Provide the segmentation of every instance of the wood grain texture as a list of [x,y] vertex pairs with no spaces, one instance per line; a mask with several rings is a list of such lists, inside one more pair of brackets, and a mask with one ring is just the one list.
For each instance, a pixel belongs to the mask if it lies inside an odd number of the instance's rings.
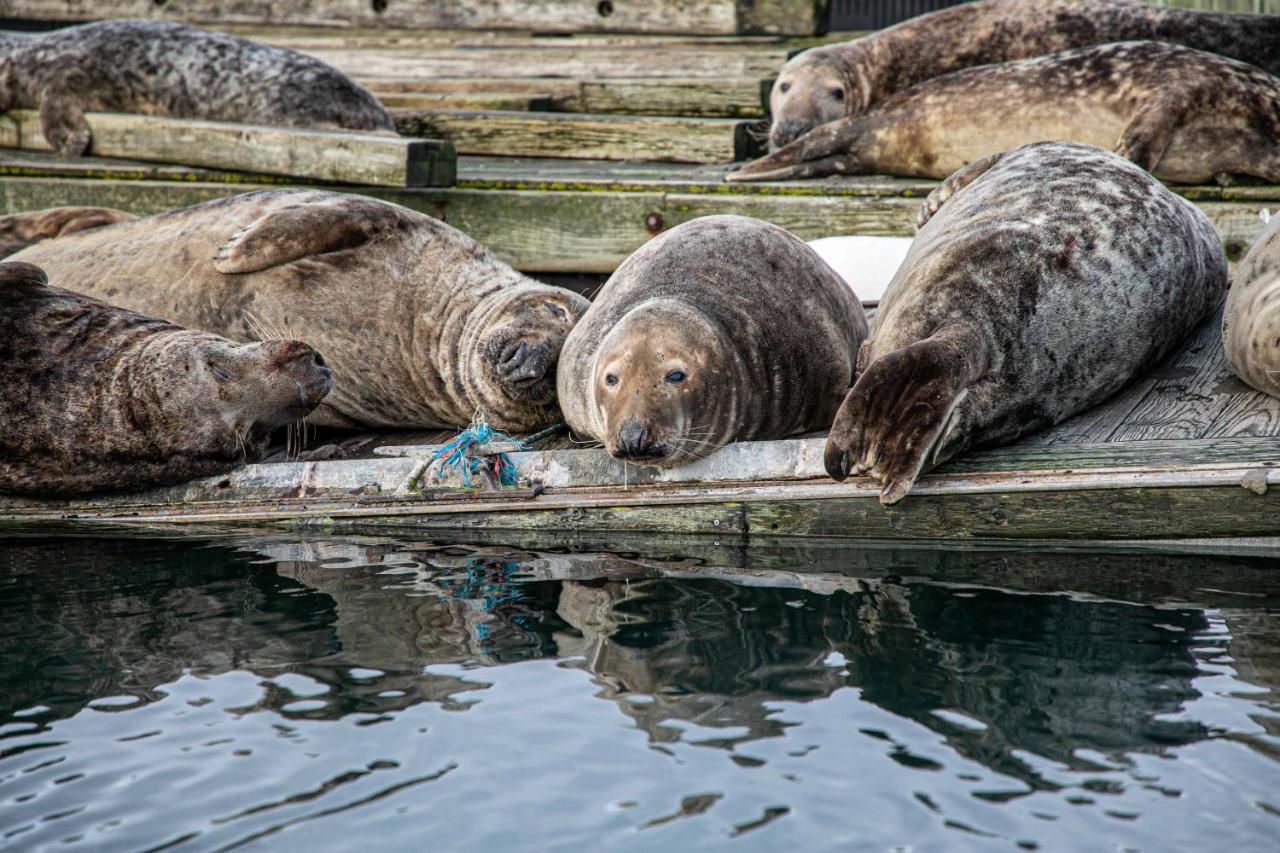
[[579,96],[566,101],[561,108],[575,112],[647,115],[756,118],[765,116],[765,111],[758,97],[761,77],[683,80],[646,79],[583,81]]
[[[110,113],[88,113],[85,117],[93,134],[89,154],[261,173],[355,184],[390,186],[451,186],[456,176],[456,154],[447,143],[364,134],[306,130]],[[50,150],[40,131],[38,113],[28,110],[13,110],[0,115],[0,147],[42,151]]]
[[534,95],[511,92],[437,93],[421,93],[373,91],[374,96],[388,109],[494,111],[549,111],[552,107],[552,97],[548,94]]

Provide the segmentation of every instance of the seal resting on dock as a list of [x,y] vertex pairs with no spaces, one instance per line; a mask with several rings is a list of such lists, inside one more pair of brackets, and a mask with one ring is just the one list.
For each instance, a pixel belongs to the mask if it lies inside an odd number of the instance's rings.
[[857,351],[867,329],[865,314],[852,289],[803,242],[785,230],[759,220],[738,216],[707,216],[680,225],[646,243],[617,269],[565,343],[557,387],[566,422],[576,433],[599,439],[613,456],[655,467],[672,467],[694,461],[733,441],[774,439],[827,426],[850,382]]
[[770,95],[772,121],[769,142],[776,149],[818,126],[847,115],[860,114],[887,97],[922,82],[966,67],[1011,61],[1111,42],[1143,40],[1175,43],[1240,60],[1280,76],[1280,16],[1188,11],[1123,0],[980,0],[922,15],[848,43],[812,48],[790,60],[780,72]]
[[1266,228],[1236,269],[1227,298],[1223,316],[1222,339],[1226,358],[1233,372],[1251,386],[1269,395],[1280,397],[1280,215],[1272,218]]
[[175,23],[145,20],[116,20],[90,23],[35,36],[0,35],[0,111],[16,108],[39,109],[42,133],[49,144],[63,156],[83,156],[91,142],[84,112],[103,111],[302,128],[394,132],[394,123],[376,98],[335,67],[295,51]]
[[244,345],[210,334],[194,332],[48,285],[46,274],[33,264],[0,262],[0,369],[4,384],[0,404],[0,491],[37,496],[62,496],[141,489],[223,472],[262,455],[269,432],[307,415],[330,389],[330,371],[313,348],[299,341],[276,341]]
[[835,120],[727,176],[728,181],[776,180],[842,173],[873,173],[941,178],[987,155],[1037,141],[1068,140],[1111,148],[1164,180],[1189,183],[1208,181],[1220,173],[1245,174],[1280,183],[1280,79],[1243,63],[1178,45],[1146,41],[1100,45],[1021,61],[975,67],[931,79],[889,97],[862,114]]
[[837,480],[869,471],[881,484],[881,501],[889,505],[903,498],[921,473],[974,446],[1001,443],[1061,421],[1104,400],[1161,357],[1218,306],[1227,284],[1226,261],[1215,230],[1203,213],[1127,160],[1092,146],[1053,141],[1033,144],[982,159],[951,176],[925,200],[915,241],[878,308],[859,375],[835,418],[825,449],[825,469]]
[[59,207],[33,212],[0,217],[0,260],[38,242],[136,218],[133,214],[111,208],[89,207]]
[[37,243],[11,257],[38,264],[65,287],[190,327],[244,341],[270,337],[302,337],[322,349],[333,368],[335,389],[310,419],[319,425],[353,428],[433,428],[466,426],[481,409],[492,426],[507,432],[528,432],[557,422],[554,374],[563,340],[588,303],[577,293],[539,283],[516,272],[470,238],[425,214],[365,196],[306,190],[270,190],[239,195]]

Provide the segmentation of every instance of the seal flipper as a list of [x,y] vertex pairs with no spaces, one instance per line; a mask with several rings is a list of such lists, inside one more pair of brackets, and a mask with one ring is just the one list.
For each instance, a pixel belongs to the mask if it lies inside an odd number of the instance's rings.
[[867,121],[860,117],[845,117],[820,126],[774,152],[749,163],[737,171],[724,176],[727,182],[761,181],[816,177],[844,173],[864,173],[868,170],[861,165],[854,144],[865,137],[868,131]]
[[999,152],[976,160],[959,169],[946,178],[930,192],[916,215],[916,230],[920,230],[938,211],[947,201],[987,171],[1003,157],[1004,152]]
[[214,269],[225,274],[247,274],[283,265],[311,256],[337,252],[363,245],[394,228],[413,213],[382,202],[353,196],[335,196],[330,199],[301,203],[269,212],[233,234],[217,251],[213,259]]
[[1184,92],[1176,95],[1162,95],[1138,112],[1125,128],[1115,148],[1116,153],[1152,173],[1163,157],[1174,136],[1190,109],[1193,98]]
[[902,500],[921,473],[948,458],[946,442],[957,425],[957,409],[985,369],[985,360],[965,356],[973,350],[965,338],[944,332],[878,358],[869,365],[847,395],[835,419],[824,450],[824,465],[835,480],[870,471],[881,483],[881,502],[887,506]]
[[93,86],[83,75],[73,70],[62,74],[53,79],[41,94],[39,113],[42,133],[47,143],[63,157],[73,158],[83,156],[88,150],[91,140],[91,132],[84,115],[86,105],[77,92],[92,91]]
[[16,262],[0,262],[0,306],[9,306],[15,304],[18,298],[42,297],[55,294],[53,289],[49,287],[47,275],[43,269],[31,263]]

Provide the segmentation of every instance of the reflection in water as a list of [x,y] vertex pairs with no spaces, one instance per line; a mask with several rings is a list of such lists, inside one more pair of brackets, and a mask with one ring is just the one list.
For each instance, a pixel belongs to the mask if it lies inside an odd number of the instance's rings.
[[[646,554],[557,553],[408,541],[271,537],[203,545],[165,540],[11,539],[0,542],[0,841],[143,846],[184,838],[202,848],[272,838],[293,843],[351,820],[405,844],[427,838],[488,846],[512,841],[670,846],[730,837],[825,847],[840,839],[874,844],[967,845],[991,835],[1003,843],[1152,846],[1176,830],[1206,840],[1249,848],[1280,830],[1280,702],[1280,579],[1261,562],[1212,558],[869,549],[715,551],[654,543]],[[168,790],[178,770],[221,792],[204,807],[145,812],[137,793]],[[59,780],[113,775],[139,789],[113,802],[108,784],[68,796]],[[247,777],[235,760],[256,761]],[[111,806],[138,819],[110,818]]]

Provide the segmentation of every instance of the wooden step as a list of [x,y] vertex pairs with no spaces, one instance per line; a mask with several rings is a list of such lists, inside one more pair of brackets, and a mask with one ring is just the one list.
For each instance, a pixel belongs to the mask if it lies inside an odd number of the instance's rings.
[[[456,176],[456,154],[448,143],[369,134],[295,129],[112,113],[86,113],[92,136],[89,154],[286,176],[354,184],[408,187],[451,186]],[[0,116],[0,147],[45,151],[51,148],[41,133],[38,113],[30,110],[12,110]]]
[[391,110],[401,134],[449,141],[461,154],[500,155],[518,152],[522,155],[583,159],[632,160],[691,163],[726,163],[755,156],[762,151],[766,132],[763,123],[726,119],[652,117],[495,111],[433,110]]
[[550,94],[534,95],[512,92],[432,93],[408,92],[395,92],[372,90],[372,94],[388,109],[439,110],[491,110],[527,112],[534,111],[543,112],[551,110],[553,105]]

